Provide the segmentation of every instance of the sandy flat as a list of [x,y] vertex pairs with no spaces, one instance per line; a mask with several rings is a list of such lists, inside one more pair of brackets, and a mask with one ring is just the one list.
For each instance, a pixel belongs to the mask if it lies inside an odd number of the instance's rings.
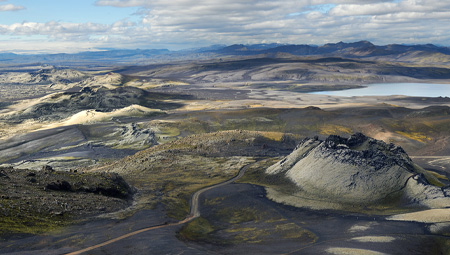
[[[173,102],[186,104],[184,107],[174,110],[174,112],[183,111],[198,111],[207,110],[232,109],[262,107],[269,108],[303,108],[309,106],[314,106],[326,109],[348,108],[357,107],[364,107],[385,104],[396,106],[407,107],[413,109],[423,108],[432,104],[419,100],[414,100],[410,97],[404,96],[371,96],[349,97],[322,95],[284,91],[253,89],[247,93],[247,98],[220,100],[169,100]],[[450,103],[441,102],[440,105],[450,105]]]
[[357,232],[364,231],[371,229],[374,225],[377,225],[377,223],[373,222],[369,222],[369,223],[353,225],[348,231],[351,233]]
[[351,239],[351,240],[359,242],[363,242],[380,243],[387,243],[391,242],[395,240],[395,238],[390,236],[364,236],[360,237],[356,237]]
[[431,223],[450,222],[450,208],[445,208],[447,209],[434,209],[417,212],[403,214],[395,215],[391,216],[387,218],[388,220],[407,221],[412,221],[426,223]]
[[337,248],[330,248],[326,250],[328,254],[343,255],[385,255],[385,253],[383,253],[375,251],[362,249],[346,248],[339,248],[335,247]]

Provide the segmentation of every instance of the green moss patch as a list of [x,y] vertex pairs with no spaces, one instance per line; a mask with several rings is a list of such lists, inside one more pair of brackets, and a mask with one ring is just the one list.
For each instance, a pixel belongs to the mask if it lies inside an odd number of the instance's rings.
[[208,240],[208,235],[215,230],[214,226],[207,220],[204,218],[200,217],[191,221],[182,227],[178,233],[179,238],[181,238],[185,240],[196,241],[203,241]]

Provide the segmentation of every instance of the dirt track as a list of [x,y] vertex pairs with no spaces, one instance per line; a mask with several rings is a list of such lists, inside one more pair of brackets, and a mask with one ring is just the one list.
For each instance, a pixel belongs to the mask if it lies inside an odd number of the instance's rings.
[[190,221],[200,216],[199,205],[199,198],[201,194],[209,190],[223,186],[231,183],[239,179],[244,175],[246,170],[252,164],[248,164],[241,168],[238,174],[232,178],[228,180],[218,184],[211,186],[207,187],[197,191],[192,195],[190,203],[190,213],[186,218],[181,221],[173,223],[167,224],[162,224],[153,226],[135,231],[129,233],[115,238],[105,242],[92,246],[88,247],[84,249],[66,254],[67,255],[76,255],[96,249],[116,242],[132,236],[138,235],[138,234],[152,230],[173,226],[181,225]]

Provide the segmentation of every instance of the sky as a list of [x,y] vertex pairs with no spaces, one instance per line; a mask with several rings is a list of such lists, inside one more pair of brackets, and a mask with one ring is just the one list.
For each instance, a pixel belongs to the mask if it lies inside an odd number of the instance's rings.
[[342,41],[351,42],[366,40],[378,45],[384,45],[393,43],[416,44],[432,43],[439,45],[450,46],[450,1],[444,0],[0,0],[0,52],[31,53],[51,53],[89,51],[113,48],[122,49],[165,49],[176,50],[216,45],[272,43],[295,44],[313,44],[320,45]]

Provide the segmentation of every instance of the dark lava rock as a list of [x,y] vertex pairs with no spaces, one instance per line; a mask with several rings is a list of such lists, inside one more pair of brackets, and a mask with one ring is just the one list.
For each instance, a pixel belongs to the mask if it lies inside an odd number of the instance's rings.
[[304,109],[311,110],[320,110],[321,112],[322,109],[318,107],[314,106],[307,106],[309,107],[305,107]]
[[36,176],[36,173],[34,172],[29,172],[27,175],[27,177],[32,177]]
[[59,180],[56,182],[52,182],[48,184],[45,186],[45,190],[49,190],[64,191],[71,191],[71,186],[69,182],[65,181],[59,181]]
[[54,171],[52,167],[48,165],[44,165],[42,168],[42,171],[50,171],[50,172]]
[[9,179],[8,175],[2,170],[0,170],[0,178],[2,178]]
[[[36,219],[44,218],[51,220],[53,216],[58,216],[58,221],[82,218],[103,213],[107,213],[123,209],[131,204],[135,189],[127,184],[127,183],[120,175],[113,173],[90,173],[58,171],[54,171],[51,167],[45,166],[42,171],[25,170],[10,168],[0,168],[0,198],[7,201],[7,203],[1,203],[0,211],[0,215],[7,217],[13,225],[17,223],[21,226],[28,224],[33,225]],[[0,237],[3,230],[9,226],[0,226]],[[24,225],[24,221],[28,222]]]
[[104,173],[100,175],[105,182],[97,184],[79,182],[74,185],[76,186],[75,191],[82,192],[94,193],[99,194],[106,196],[121,198],[131,198],[136,191],[134,188],[130,187],[126,181],[122,177],[116,173]]

